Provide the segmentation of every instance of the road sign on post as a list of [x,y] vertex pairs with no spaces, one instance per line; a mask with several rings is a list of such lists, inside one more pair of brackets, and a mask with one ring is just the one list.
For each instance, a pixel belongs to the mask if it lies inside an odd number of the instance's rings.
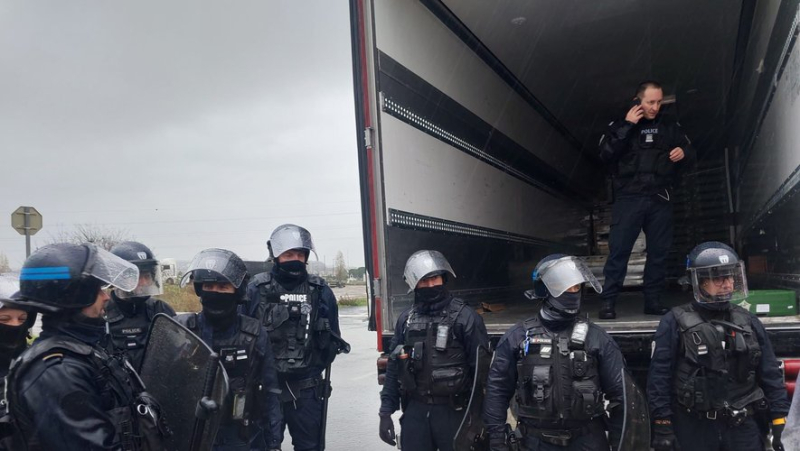
[[30,237],[39,231],[42,227],[42,215],[33,207],[21,206],[11,214],[11,224],[13,228],[26,237],[26,259],[30,254]]

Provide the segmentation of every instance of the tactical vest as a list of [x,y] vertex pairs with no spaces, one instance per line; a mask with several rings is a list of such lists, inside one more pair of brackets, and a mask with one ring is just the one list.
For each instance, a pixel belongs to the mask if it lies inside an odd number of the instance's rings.
[[589,331],[589,323],[583,319],[577,320],[571,328],[556,332],[546,329],[537,316],[524,322],[527,337],[520,343],[518,351],[516,400],[519,406],[518,416],[521,422],[544,428],[576,428],[586,424],[590,420],[604,414],[603,394],[601,390],[596,357],[586,351],[587,347],[585,342]]
[[[246,427],[250,425],[255,413],[253,409],[257,406],[256,396],[259,389],[260,378],[258,374],[265,356],[255,348],[260,331],[261,326],[258,320],[239,314],[239,332],[228,338],[222,339],[214,338],[212,343],[207,343],[219,356],[229,378],[229,385],[230,389],[221,423],[223,425],[237,422]],[[191,315],[181,315],[176,318],[181,323],[198,336],[202,336],[197,319],[197,314]],[[243,439],[250,439],[244,427],[240,432]]]
[[272,278],[272,273],[263,273],[254,277],[254,282],[258,288],[258,304],[254,316],[259,319],[268,331],[277,368],[278,374],[304,374],[308,368],[324,368],[332,361],[336,353],[335,347],[331,345],[331,332],[329,319],[320,316],[320,303],[324,280],[310,274],[306,281],[290,292]]
[[[58,336],[36,342],[13,363],[7,379],[7,396],[9,414],[1,421],[15,428],[14,449],[22,448],[31,451],[44,450],[35,433],[33,419],[20,410],[20,404],[17,397],[20,378],[24,377],[34,363],[44,358],[51,359],[63,358],[60,354],[71,354],[91,362],[96,371],[93,381],[99,389],[102,400],[107,404],[103,407],[115,426],[116,437],[114,441],[124,451],[151,450],[163,449],[162,437],[169,433],[166,425],[161,418],[160,408],[153,399],[146,395],[131,376],[120,360],[111,356],[101,348],[96,348],[66,336]],[[29,406],[31,415],[35,415],[36,406]]]
[[457,319],[465,304],[460,299],[452,299],[448,306],[438,312],[426,314],[412,310],[407,318],[404,342],[409,351],[409,359],[400,366],[400,383],[404,392],[413,397],[420,397],[431,403],[439,403],[452,402],[452,397],[466,395],[467,399],[472,385],[472,376],[464,343],[458,339],[455,332]]
[[765,397],[758,384],[757,375],[762,353],[757,337],[751,326],[749,313],[735,305],[731,305],[729,321],[707,321],[697,312],[692,304],[671,309],[679,326],[680,340],[680,350],[674,378],[674,389],[678,403],[688,409],[704,412],[722,409],[727,406],[741,409]]
[[659,121],[649,124],[643,124],[633,127],[628,138],[631,149],[621,157],[617,165],[617,177],[632,177],[637,174],[652,174],[656,176],[672,176],[676,165],[669,160],[670,144],[670,137],[667,132],[668,127]]
[[[155,299],[149,297],[144,304],[144,311],[138,312],[135,316],[127,317],[118,307],[115,300],[110,301],[106,309],[107,319],[113,340],[113,352],[119,352],[124,351],[128,356],[132,364],[137,370],[140,368],[148,333],[149,328],[153,318],[157,312],[155,310]],[[112,353],[112,348],[107,350]]]

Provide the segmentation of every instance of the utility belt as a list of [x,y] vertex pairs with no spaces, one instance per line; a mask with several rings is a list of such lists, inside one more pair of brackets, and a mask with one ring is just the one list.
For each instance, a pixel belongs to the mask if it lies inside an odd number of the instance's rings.
[[456,410],[461,410],[467,407],[470,397],[470,393],[459,394],[450,396],[440,396],[424,395],[414,392],[410,392],[406,391],[403,395],[407,400],[402,404],[406,405],[408,400],[412,400],[429,405],[450,405]]
[[[322,387],[325,381],[320,377],[312,377],[298,380],[285,380],[280,383],[281,390],[280,399],[281,403],[288,402],[292,402],[297,400],[297,394],[305,390],[312,388],[318,389]],[[321,397],[321,392],[317,394]]]
[[524,437],[534,436],[546,443],[562,446],[569,446],[572,440],[578,437],[591,433],[594,428],[593,423],[600,420],[598,417],[589,421],[583,422],[571,422],[554,424],[545,422],[523,421],[519,423],[518,428]]
[[688,415],[694,418],[713,421],[724,420],[733,426],[739,426],[745,422],[748,417],[754,416],[756,412],[766,410],[767,406],[766,402],[756,402],[745,407],[738,409],[731,406],[727,406],[721,409],[715,409],[706,411],[702,411],[689,409],[681,409]]

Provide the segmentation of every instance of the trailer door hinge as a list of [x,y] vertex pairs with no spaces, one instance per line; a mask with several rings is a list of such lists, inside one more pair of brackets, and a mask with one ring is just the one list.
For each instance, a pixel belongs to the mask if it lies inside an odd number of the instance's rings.
[[368,148],[372,148],[373,144],[373,140],[372,138],[373,132],[373,128],[371,127],[366,127],[364,131],[364,139],[365,147]]
[[380,280],[381,279],[377,278],[372,280],[372,291],[373,297],[376,297],[381,298],[381,287]]

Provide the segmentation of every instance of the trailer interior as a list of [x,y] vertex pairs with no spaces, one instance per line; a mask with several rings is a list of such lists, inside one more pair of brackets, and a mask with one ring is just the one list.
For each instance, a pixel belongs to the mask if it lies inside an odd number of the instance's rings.
[[[673,197],[675,230],[663,303],[674,305],[687,302],[692,294],[677,283],[684,272],[685,256],[694,245],[711,239],[732,243],[746,261],[750,288],[800,289],[800,73],[798,37],[798,1],[625,0],[586,1],[513,0],[351,0],[356,106],[367,268],[369,273],[370,327],[379,333],[379,349],[391,337],[398,314],[412,303],[401,274],[407,257],[418,249],[438,249],[448,258],[458,276],[448,287],[475,307],[501,304],[503,309],[482,315],[493,338],[535,312],[538,306],[524,297],[535,263],[549,253],[564,252],[585,257],[601,277],[610,223],[609,205],[613,199],[607,170],[598,158],[598,140],[609,121],[623,119],[639,81],[655,78],[665,87],[662,113],[678,119],[698,153],[697,165],[686,169]],[[616,337],[631,365],[646,366],[658,317],[642,315],[641,279],[646,249],[637,243],[615,321],[598,321]],[[800,320],[797,316],[763,317],[780,357],[796,355]],[[586,292],[584,311],[596,319],[600,299]]]

